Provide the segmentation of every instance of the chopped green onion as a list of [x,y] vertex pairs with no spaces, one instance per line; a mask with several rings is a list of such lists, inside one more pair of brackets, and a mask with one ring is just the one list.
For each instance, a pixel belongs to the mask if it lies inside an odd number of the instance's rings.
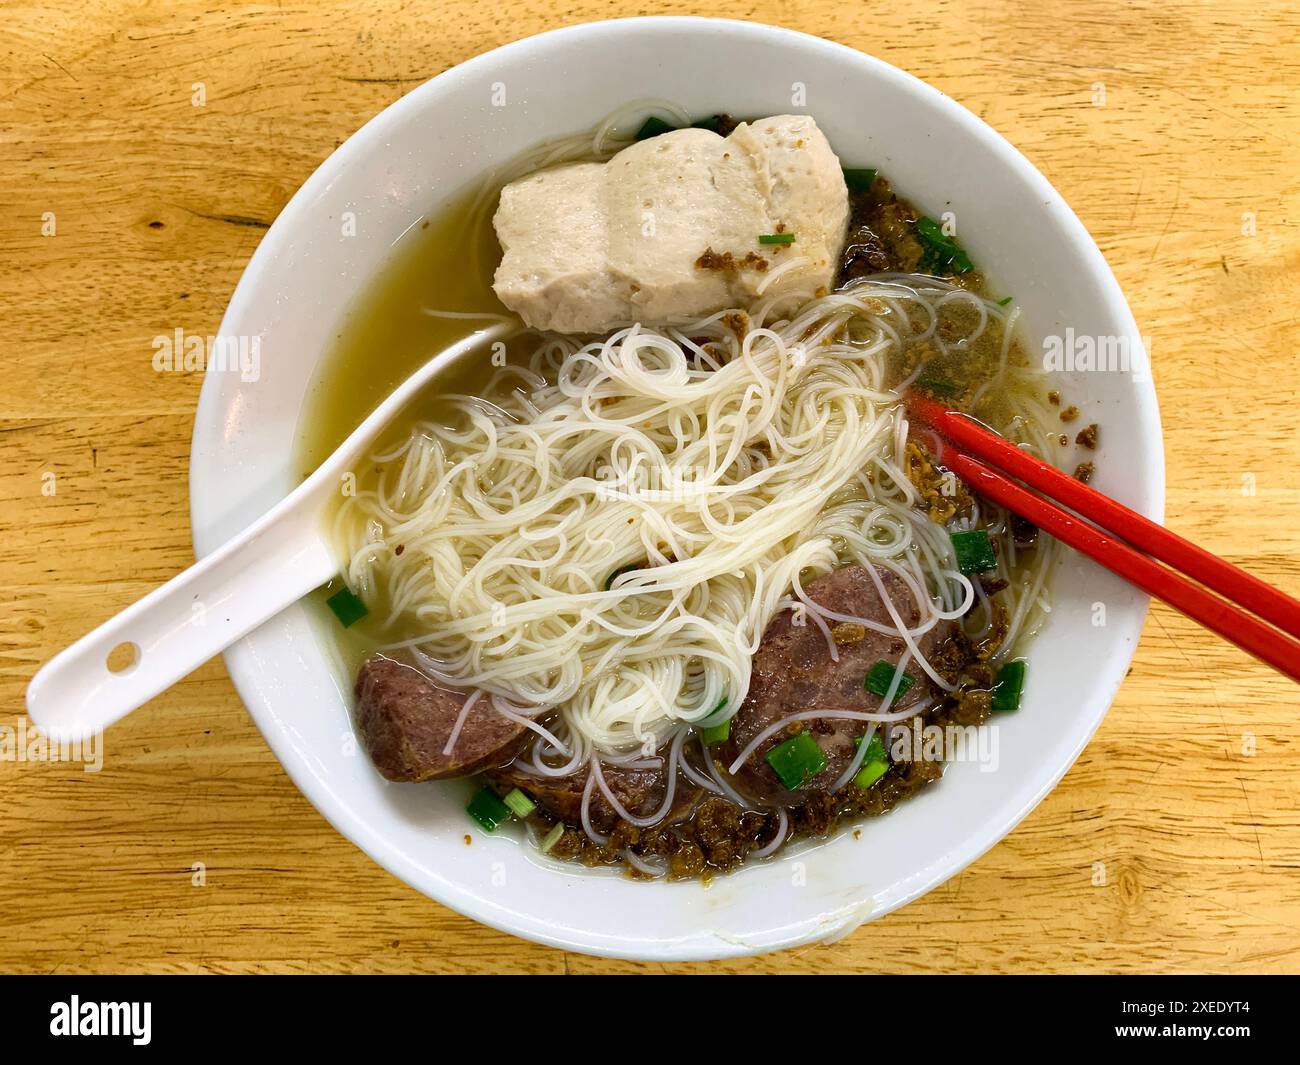
[[[882,698],[886,695],[897,671],[896,666],[884,660],[880,660],[873,665],[866,675],[864,686],[866,690]],[[905,672],[901,676],[896,693],[896,699],[900,699],[915,684],[915,677]]]
[[[868,750],[865,760],[869,761],[887,757],[886,751],[881,732],[877,731],[872,734],[872,738],[868,746]],[[855,750],[861,746],[863,736],[855,736],[854,741]]]
[[537,808],[531,799],[520,788],[515,788],[505,795],[504,800],[505,805],[520,819],[525,819]]
[[1005,306],[1009,305],[1013,301],[1013,297],[1009,295],[1000,300],[996,303],[1000,306]]
[[623,574],[634,571],[640,568],[640,564],[631,564],[617,569],[610,574],[607,578],[604,585],[604,590],[611,590],[613,584],[616,579]]
[[915,385],[919,389],[938,395],[951,397],[957,395],[960,390],[959,386],[955,383],[946,379],[928,376],[922,376],[916,380]]
[[660,118],[652,115],[646,119],[635,135],[634,139],[639,142],[669,132],[673,131],[677,128]]
[[964,574],[980,573],[997,567],[997,557],[987,531],[980,529],[967,531],[952,532],[950,536],[960,572]]
[[511,809],[490,787],[483,787],[475,795],[467,806],[467,811],[471,817],[487,831],[492,832],[501,824],[510,819]]
[[873,168],[844,168],[843,173],[846,185],[852,191],[864,192],[870,190],[877,177],[877,170]]
[[923,216],[915,222],[915,232],[924,250],[918,265],[918,271],[940,274],[963,274],[973,270],[973,265],[966,252],[955,240],[944,233],[941,225],[933,219]]
[[343,627],[347,628],[368,614],[368,610],[363,601],[345,586],[327,599],[326,603]]
[[999,671],[996,682],[992,690],[991,711],[1001,713],[1019,710],[1027,667],[1026,660],[1016,659],[1006,663]]
[[[864,789],[869,787],[882,777],[889,769],[890,763],[880,732],[875,732],[872,736],[867,748],[862,766],[854,778],[855,785]],[[856,737],[854,746],[860,746],[862,737]]]
[[885,775],[889,768],[889,761],[872,761],[865,764],[854,777],[854,784],[860,788],[867,789]]
[[789,245],[795,242],[795,234],[791,233],[781,232],[782,233],[764,234],[758,235],[758,242],[762,245]]
[[562,822],[557,822],[542,840],[539,848],[542,853],[548,853],[560,839],[563,835],[565,827]]
[[[706,727],[700,730],[703,742],[708,746],[723,742],[729,738],[731,719],[727,720],[717,725]],[[708,717],[715,716],[723,711],[727,704],[727,700],[723,699],[717,705]]]
[[772,749],[765,758],[787,790],[796,790],[827,767],[827,760],[821,748],[810,733],[802,732]]

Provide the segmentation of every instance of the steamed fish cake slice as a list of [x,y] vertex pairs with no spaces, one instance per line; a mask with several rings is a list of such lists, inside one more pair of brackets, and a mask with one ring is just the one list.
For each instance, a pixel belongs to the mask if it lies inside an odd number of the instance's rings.
[[470,709],[449,755],[443,752],[470,693],[441,687],[413,667],[376,655],[364,661],[356,680],[357,716],[361,736],[379,772],[393,782],[412,782],[466,776],[509,761],[528,737],[528,728],[496,712],[486,699],[479,699]]
[[[793,611],[786,609],[768,625],[753,660],[749,694],[732,720],[728,739],[714,751],[725,770],[760,733],[788,716],[818,708],[878,712],[882,699],[865,688],[865,679],[873,666],[882,661],[896,666],[906,649],[900,636],[882,634],[858,624],[827,621],[837,647],[838,661],[832,660],[825,633],[810,617],[804,625],[796,625]],[[763,741],[734,775],[737,786],[755,801],[786,806],[800,806],[810,795],[827,793],[846,770],[856,751],[854,740],[867,732],[869,721],[828,717],[794,722]],[[893,623],[870,575],[862,566],[849,566],[819,577],[804,589],[809,600],[832,612],[859,617],[893,628]],[[786,788],[766,759],[773,749],[802,731],[811,735],[821,751],[827,766],[794,791]],[[920,608],[906,584],[889,570],[876,570],[896,611],[909,629],[919,622]],[[940,693],[926,673],[913,661],[904,670],[915,681],[891,706],[889,712],[902,711]],[[916,640],[921,653],[929,657],[952,633],[951,623],[939,623]]]
[[619,321],[629,314],[630,286],[617,283],[609,271],[609,217],[603,206],[605,165],[598,163],[575,163],[562,165],[524,177],[503,188],[494,221],[497,237],[505,252],[493,285],[499,297],[531,326],[567,332],[583,332],[591,321]]
[[[713,132],[701,129],[685,129],[644,141],[619,153],[605,165],[604,204],[609,227],[608,267],[612,279],[627,279],[627,305],[622,318],[644,323],[661,322],[675,316],[702,316],[735,304],[746,274],[767,263],[756,237],[768,226],[766,204],[757,190],[755,168],[747,154]],[[697,261],[709,250],[731,250],[734,269],[697,268]],[[747,253],[755,256],[748,265],[743,262]]]
[[729,139],[745,149],[756,170],[758,190],[768,206],[774,229],[780,226],[797,237],[786,254],[794,254],[811,260],[801,271],[818,278],[826,277],[825,286],[830,289],[846,238],[848,218],[847,190],[840,162],[813,119],[806,116],[780,116],[738,126]]
[[[732,307],[748,308],[761,297],[787,296],[805,299],[832,286],[848,223],[848,196],[839,162],[814,120],[806,116],[780,116],[738,126],[727,139],[703,128],[678,130],[632,145],[605,163],[567,164],[515,181],[503,188],[494,223],[504,254],[493,283],[499,299],[534,328],[574,333],[601,333],[636,322],[651,325],[703,316]],[[779,233],[794,236],[791,244],[761,244],[758,237]]]

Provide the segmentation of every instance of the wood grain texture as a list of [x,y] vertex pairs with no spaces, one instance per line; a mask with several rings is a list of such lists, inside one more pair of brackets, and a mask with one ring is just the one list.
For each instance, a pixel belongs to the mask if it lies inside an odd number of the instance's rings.
[[[265,227],[318,162],[371,115],[423,80],[490,47],[557,25],[637,13],[711,13],[782,24],[841,41],[911,70],[980,114],[1023,150],[1074,206],[1115,269],[1151,347],[1166,427],[1169,525],[1290,590],[1299,591],[1296,408],[1300,378],[1300,19],[1289,0],[1189,0],[864,4],[834,0],[719,0],[703,11],[675,3],[515,0],[400,5],[372,0],[294,4],[64,2],[56,5],[0,4],[0,588],[0,724],[16,724],[27,679],[55,650],[190,562],[186,463],[199,376],[153,372],[151,338],[177,328],[210,334]],[[838,943],[711,967],[729,971],[1294,971],[1300,967],[1300,758],[1295,687],[1163,607],[1155,606],[1129,679],[1094,742],[1056,790],[999,846],[936,892]],[[24,972],[165,971],[620,971],[711,968],[610,963],[535,946],[475,925],[400,884],[333,831],[286,779],[214,661],[109,733],[102,772],[62,763],[0,762],[0,970]],[[191,106],[193,83],[206,83],[207,106]],[[58,235],[42,236],[45,213],[54,212]],[[192,886],[194,862],[206,866],[206,886]]]

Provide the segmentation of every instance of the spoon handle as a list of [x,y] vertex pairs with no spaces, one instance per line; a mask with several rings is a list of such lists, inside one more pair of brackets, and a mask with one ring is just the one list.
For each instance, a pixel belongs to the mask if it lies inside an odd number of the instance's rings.
[[36,675],[27,689],[27,708],[32,721],[50,740],[72,742],[104,729],[161,692],[336,573],[337,564],[318,528],[322,502],[319,483],[308,480],[238,536],[56,655]]
[[500,342],[518,328],[512,320],[500,320],[479,329],[439,352],[388,395],[326,460],[288,496],[232,540],[55,656],[35,675],[27,690],[28,715],[50,740],[72,741],[106,728],[338,573],[337,563],[321,531],[322,517],[344,474],[389,423],[440,369],[483,344]]

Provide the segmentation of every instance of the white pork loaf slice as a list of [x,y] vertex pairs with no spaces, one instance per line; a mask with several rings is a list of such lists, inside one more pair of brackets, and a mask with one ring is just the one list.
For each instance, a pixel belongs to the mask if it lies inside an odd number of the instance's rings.
[[[498,298],[532,327],[568,333],[599,333],[636,322],[651,325],[703,316],[730,307],[749,308],[759,297],[806,298],[832,285],[847,228],[848,196],[839,162],[814,120],[806,116],[778,116],[739,126],[727,139],[705,129],[681,129],[630,146],[605,163],[566,164],[514,181],[505,187],[493,222],[504,253],[493,282]],[[760,234],[791,233],[795,242],[785,245],[760,244]]]

